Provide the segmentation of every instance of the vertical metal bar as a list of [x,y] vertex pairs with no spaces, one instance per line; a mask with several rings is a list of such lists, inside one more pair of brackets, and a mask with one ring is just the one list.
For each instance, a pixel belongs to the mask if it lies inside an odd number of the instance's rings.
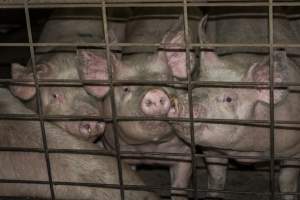
[[38,115],[41,127],[42,136],[43,148],[47,167],[47,171],[48,175],[50,189],[51,195],[51,200],[55,200],[55,195],[53,187],[53,183],[51,170],[51,166],[49,156],[48,148],[47,144],[47,140],[44,122],[44,117],[40,92],[40,88],[37,75],[36,67],[34,50],[33,43],[31,27],[28,3],[27,1],[24,1],[25,14],[27,30],[28,37],[30,48],[30,52],[32,64],[33,77],[34,79],[36,90],[36,95],[38,111]]
[[186,62],[187,68],[186,68],[188,76],[188,92],[189,112],[189,116],[192,121],[190,122],[190,126],[191,146],[191,154],[192,170],[193,178],[192,176],[193,192],[193,199],[197,200],[198,193],[197,178],[197,165],[195,153],[196,152],[194,134],[193,108],[192,91],[191,79],[191,75],[190,48],[190,43],[189,38],[188,40],[189,34],[188,13],[187,0],[183,0],[184,23],[185,44],[186,44],[185,50],[186,52]]
[[274,31],[273,26],[273,16],[274,18],[273,11],[273,0],[269,0],[269,7],[268,5],[269,11],[269,20],[268,18],[269,26],[269,57],[270,61],[269,70],[269,81],[270,85],[269,89],[270,101],[270,107],[269,105],[270,111],[270,190],[271,194],[270,196],[270,200],[275,200],[275,167],[274,154],[275,149],[274,139],[275,141],[274,134],[274,128],[275,130],[274,121],[274,79],[273,81],[274,73],[274,68],[273,63],[274,65],[273,59],[274,51],[273,46],[274,40],[273,36]]
[[115,142],[116,154],[117,161],[118,167],[119,180],[120,188],[121,200],[125,200],[125,195],[123,179],[122,171],[122,167],[120,151],[119,136],[116,126],[117,126],[117,121],[116,116],[117,118],[116,110],[114,90],[113,78],[112,67],[110,57],[110,44],[109,40],[108,31],[107,17],[105,0],[103,0],[102,3],[102,12],[103,26],[105,39],[106,49],[106,54],[108,69],[109,73],[110,91],[111,92],[110,97],[111,103],[112,117],[113,121],[112,121],[114,137]]

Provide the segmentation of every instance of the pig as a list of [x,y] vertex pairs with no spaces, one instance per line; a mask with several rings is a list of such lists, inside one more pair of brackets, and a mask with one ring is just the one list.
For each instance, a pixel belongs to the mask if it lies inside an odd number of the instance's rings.
[[[112,55],[111,60],[114,80],[137,81],[135,80],[149,81],[153,80],[160,81],[170,81],[176,78],[181,79],[187,79],[186,70],[180,71],[173,70],[186,63],[185,58],[185,51],[181,52],[171,51],[178,43],[182,49],[185,42],[183,27],[183,18],[176,20],[172,19],[173,22],[172,27],[170,20],[166,20],[167,27],[164,26],[164,20],[153,19],[159,26],[164,28],[169,27],[169,29],[162,29],[164,35],[156,28],[157,34],[149,34],[150,25],[153,20],[149,17],[145,20],[140,19],[135,21],[129,21],[126,27],[126,42],[141,42],[142,37],[145,41],[156,42],[160,35],[163,47],[172,48],[168,51],[158,50],[154,51],[144,48],[139,52],[133,52],[133,48],[125,48],[122,60]],[[158,120],[154,121],[118,121],[116,128],[119,136],[119,142],[121,151],[131,151],[137,153],[132,159],[129,152],[129,158],[124,160],[128,163],[134,165],[139,164],[162,165],[166,165],[170,167],[171,182],[172,187],[181,188],[187,188],[191,174],[191,168],[190,159],[183,156],[173,156],[163,155],[163,157],[174,159],[180,159],[180,161],[164,161],[155,159],[137,159],[144,156],[146,152],[167,153],[175,153],[179,151],[182,153],[190,153],[190,147],[172,133],[172,128],[167,122]],[[166,115],[170,105],[170,100],[175,91],[172,87],[124,85],[125,86],[115,86],[113,90],[117,116],[141,117],[155,117],[159,115]],[[114,135],[112,124],[108,124],[101,143],[106,148],[110,150],[115,150]],[[104,98],[104,112],[108,117],[112,116],[111,103],[111,97]],[[185,192],[174,189],[171,191],[173,200],[187,199]],[[82,63],[94,63],[86,61],[88,58],[83,54],[87,53],[83,51],[79,53],[83,59]],[[195,59],[195,54],[191,53],[192,66]],[[95,55],[94,60],[102,59]],[[91,68],[87,64],[84,68]],[[152,40],[147,37],[153,36]]]
[[[206,158],[207,163],[221,163],[221,165],[208,164],[209,181],[208,183],[209,189],[222,190],[224,188],[226,177],[226,165],[229,159],[223,158],[214,158],[213,156],[223,154],[230,156],[262,156],[267,157],[270,153],[270,144],[269,129],[258,127],[239,126],[219,124],[197,123],[194,124],[195,134],[195,143],[207,148],[206,154],[213,157]],[[250,119],[265,120],[269,119],[269,91],[265,89],[250,89],[214,88],[198,88],[193,90],[193,112],[194,118],[235,119]],[[285,90],[276,90],[274,94],[275,114],[275,119],[288,121],[295,120],[299,120],[299,115],[300,109],[298,105],[300,98],[298,94],[289,93]],[[275,156],[294,158],[299,155],[299,131],[286,129],[275,129]],[[274,79],[277,83],[289,80],[296,80],[299,76],[299,69],[293,66],[289,65],[286,55],[281,52],[276,52],[274,57],[275,69]],[[297,168],[282,167],[280,171],[279,182],[281,192],[296,192],[299,169]],[[257,81],[268,82],[268,62],[254,63],[243,78],[243,81]],[[189,117],[187,101],[188,103],[187,95],[182,93],[174,103],[170,110],[169,117]],[[175,132],[188,142],[190,141],[189,127],[188,124],[180,123],[174,123]],[[282,166],[291,165],[299,165],[298,161],[286,160],[281,161]],[[249,158],[250,159],[235,159],[244,163],[251,163],[260,161],[262,160]],[[297,199],[291,195],[286,195],[282,197],[286,200]],[[212,193],[211,196],[216,196],[216,193]]]
[[[235,158],[235,160],[245,163],[253,163],[265,160],[263,159],[252,159],[253,156],[269,157],[270,153],[270,132],[268,128],[205,123],[194,122],[195,138],[195,144],[202,146],[205,154],[210,156],[206,158],[209,178],[208,183],[208,189],[219,190],[223,190],[225,185],[226,177],[226,166],[228,162],[228,158],[223,158],[217,157],[218,155],[237,156],[249,156],[249,158]],[[193,101],[193,114],[194,118],[253,120],[269,120],[269,90],[260,88],[261,89],[205,88],[197,88],[192,91]],[[275,120],[282,120],[286,121],[299,120],[300,109],[299,104],[300,96],[285,89],[279,89],[274,91],[275,116]],[[300,139],[299,131],[287,129],[275,129],[275,156],[291,158],[295,158],[300,154],[300,149],[298,144]],[[300,73],[298,68],[287,56],[285,51],[274,51],[274,81],[278,83],[283,82],[299,80]],[[281,160],[281,167],[279,177],[280,192],[296,192],[298,184],[297,182],[299,171],[299,162],[294,160]],[[254,63],[242,77],[240,81],[253,82],[268,82],[269,78],[268,72],[269,68],[268,58],[258,63]],[[215,67],[214,71],[217,75],[212,77],[206,76],[203,80],[222,80],[235,70],[227,66],[238,66],[233,63],[229,64],[220,58],[214,52],[208,52],[204,58],[209,59],[211,65],[220,66],[219,70]],[[178,97],[172,101],[168,116],[171,117],[189,117],[188,96],[185,91],[178,92]],[[173,125],[178,135],[188,142],[191,140],[189,123],[175,123],[174,121]],[[293,200],[297,198],[292,195],[283,195],[282,198],[286,200]],[[220,193],[214,192],[207,194],[212,197],[221,197]],[[294,164],[298,167],[289,167]]]
[[[99,147],[95,144],[76,138],[52,123],[44,122],[47,146],[49,150],[49,158],[51,170],[52,180],[57,183],[53,187],[56,199],[105,200],[109,200],[114,199],[121,200],[120,193],[117,189],[102,187],[91,187],[76,185],[65,185],[60,183],[64,182],[107,184],[119,184],[119,181],[116,158],[105,155],[90,155],[79,153],[59,153],[60,150],[99,150]],[[12,180],[12,184],[3,182],[2,181],[0,189],[0,196],[4,197],[25,198],[50,199],[50,194],[49,185],[43,183],[48,181],[47,167],[44,153],[39,151],[16,151],[16,148],[38,150],[43,148],[43,140],[40,123],[39,121],[27,120],[18,121],[9,119],[1,119],[0,126],[1,137],[0,144],[2,148],[14,149],[0,152],[1,161],[0,174],[1,180]],[[5,88],[0,88],[0,113],[10,115],[20,114],[31,115],[37,115],[27,108]],[[125,185],[133,184],[143,186],[144,184],[140,177],[131,170],[126,164],[122,162],[122,172]],[[125,190],[125,198],[132,200],[158,200],[159,198],[151,192],[141,191]],[[33,184],[25,181],[42,181],[42,183]],[[20,183],[13,183],[15,180],[23,180],[26,182]]]
[[[87,70],[81,68],[81,64],[76,53],[76,47],[67,47],[47,46],[47,47],[37,47],[36,65],[37,79],[44,79],[67,80],[107,80],[108,77],[106,60],[104,50],[93,50],[94,54],[102,58],[103,62],[99,63],[97,59],[92,65],[96,65],[100,68],[91,68]],[[44,28],[39,40],[40,43],[49,42],[63,42],[67,43],[74,42],[103,42],[104,38],[102,25],[99,10],[95,9],[62,9],[64,10],[57,9],[51,16]],[[44,86],[40,87],[43,113],[47,115],[82,115],[97,116],[101,117],[102,113],[102,102],[98,100],[104,97],[109,90],[109,86],[96,86],[84,85],[84,87],[56,87]],[[105,127],[105,122],[89,121],[75,121],[73,122],[61,121],[55,123],[60,127],[74,135],[85,140],[93,142],[103,134]],[[11,85],[10,89],[15,96],[26,101],[26,105],[30,108],[36,110],[36,88],[32,86]],[[33,74],[31,68],[32,64],[30,63],[26,67],[14,62],[11,67],[13,80],[24,79],[33,82]],[[124,25],[120,22],[113,22],[109,24],[110,26],[111,40],[117,39],[122,40],[124,32]],[[85,57],[93,55],[91,52],[86,52]],[[104,76],[98,76],[99,72],[105,71]]]
[[[270,152],[269,129],[258,127],[253,127],[202,123],[194,122],[195,138],[195,143],[203,147],[204,153],[209,156],[206,160],[208,171],[208,189],[219,190],[224,189],[226,177],[226,166],[229,159],[221,158],[215,158],[214,156],[222,154],[229,156],[268,156]],[[269,120],[269,91],[261,89],[256,90],[220,88],[197,88],[192,90],[193,108],[193,118],[241,119]],[[225,56],[223,57],[218,56],[216,52],[211,49],[201,50],[200,74],[199,81],[244,81],[249,82],[254,81],[261,82],[265,82],[269,81],[268,68],[269,57],[264,58],[248,67],[242,66]],[[275,90],[274,96],[275,110],[275,120],[297,120],[299,110],[298,106],[299,96],[285,90]],[[295,82],[299,79],[299,69],[287,56],[285,51],[275,51],[274,56],[274,66],[275,70],[274,79],[275,82],[284,82],[288,81]],[[297,157],[298,152],[297,145],[293,146],[293,142],[298,140],[297,131],[293,130],[283,130],[277,129],[275,132],[275,156]],[[170,117],[189,117],[188,97],[187,92],[177,90],[177,98],[173,98],[168,115]],[[282,167],[279,178],[281,192],[292,192],[297,190],[297,181],[298,169]],[[190,130],[189,123],[179,123],[173,122],[176,133],[189,143],[190,140]],[[199,37],[201,43],[207,42],[207,37],[203,30],[207,19],[206,15],[199,24]],[[244,163],[255,162],[260,160],[250,159],[237,159]],[[286,160],[282,161],[282,165],[297,164],[296,162]],[[214,197],[218,197],[223,196],[219,193],[212,192],[207,195]],[[284,195],[283,199],[296,199],[290,195]],[[283,139],[287,133],[291,133],[287,139]]]

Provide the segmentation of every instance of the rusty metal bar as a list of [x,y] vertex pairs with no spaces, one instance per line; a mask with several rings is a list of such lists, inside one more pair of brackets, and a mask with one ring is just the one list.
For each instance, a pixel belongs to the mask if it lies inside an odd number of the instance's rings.
[[49,185],[51,197],[52,200],[55,200],[55,195],[53,186],[52,177],[51,165],[49,157],[47,139],[46,135],[45,126],[43,118],[43,111],[42,107],[41,94],[38,82],[38,78],[37,73],[35,59],[34,47],[32,46],[33,38],[32,40],[32,35],[30,17],[27,1],[24,3],[25,11],[26,26],[27,28],[28,38],[30,46],[30,52],[32,64],[32,68],[33,76],[35,84],[37,97],[37,101],[38,113],[41,129],[42,138],[42,142],[44,150],[44,154],[46,162],[48,178],[49,180]]
[[[269,88],[269,82],[233,82],[227,81],[229,82],[217,81],[191,81],[191,85],[195,88],[200,87],[210,87],[214,88],[216,87],[221,88],[228,88],[226,87],[234,88],[257,89],[264,89]],[[99,80],[90,80],[82,81],[74,79],[40,79],[37,81],[41,87],[81,87],[85,85],[109,85],[111,81]],[[147,81],[141,80],[143,81],[135,80],[113,80],[112,82],[114,86],[130,85],[137,86],[165,86],[185,89],[189,83],[186,81]],[[300,85],[300,82],[274,82],[273,86],[276,89],[289,89],[297,91],[297,89]],[[18,85],[35,86],[35,84],[30,83],[30,80],[22,80],[4,79],[0,79],[0,83],[5,84]],[[172,85],[176,84],[176,86]]]
[[[190,188],[183,189],[179,188],[164,186],[166,187],[156,186],[151,186],[131,185],[124,185],[125,189],[139,191],[145,191],[143,190],[150,191],[154,191],[159,190],[157,191],[166,190],[171,190],[192,191],[192,189]],[[54,184],[55,185],[77,186],[94,187],[99,187],[116,189],[120,189],[119,185],[115,184],[108,184],[94,183],[74,182],[65,182],[55,181]],[[17,183],[22,182],[20,183],[35,184],[48,184],[48,182],[44,181],[38,181],[20,180],[19,182],[14,180],[0,179],[0,183]],[[269,195],[269,193],[265,192],[242,192],[238,191],[225,190],[219,192],[225,193],[229,193],[239,195]],[[211,192],[215,190],[199,190],[199,192],[206,192],[210,191]],[[276,193],[279,194],[281,193]],[[300,194],[300,193],[296,193],[299,194]]]
[[109,43],[107,18],[106,9],[106,4],[105,0],[102,3],[102,9],[103,27],[105,39],[106,47],[106,56],[108,68],[110,85],[110,94],[111,106],[112,114],[113,122],[112,120],[113,128],[114,142],[116,151],[116,155],[118,171],[119,178],[120,192],[121,200],[125,200],[125,192],[123,180],[123,176],[121,159],[120,148],[119,139],[119,135],[118,131],[116,127],[118,125],[117,122],[116,118],[117,114],[116,113],[116,109],[114,91],[114,86],[112,81],[113,79],[113,66],[111,62],[110,45]]
[[[7,8],[24,8],[24,2],[28,3],[28,8],[61,8],[74,7],[72,8],[81,7],[101,7],[104,0],[88,0],[83,3],[82,0],[22,0],[0,0],[0,9]],[[118,0],[110,0],[106,2],[106,7],[158,7],[156,6],[163,7],[182,7],[182,1],[177,0],[171,1],[167,0],[163,1],[151,0],[143,0],[135,1],[131,0],[126,2]],[[227,1],[229,2],[223,1],[206,2],[193,0],[186,3],[188,7],[196,6],[205,7],[223,7],[227,6],[236,7],[268,7],[269,5],[267,1]],[[273,2],[273,7],[284,6],[300,6],[300,2],[294,1],[296,2]]]
[[193,199],[196,200],[198,199],[198,192],[197,169],[196,165],[197,165],[195,157],[196,149],[194,132],[193,111],[193,107],[192,92],[193,88],[191,84],[192,78],[191,62],[190,57],[190,49],[189,32],[188,13],[187,0],[183,0],[183,6],[184,26],[184,33],[185,45],[185,49],[186,57],[185,55],[186,61],[186,70],[188,81],[187,89],[188,91],[189,114],[189,118],[191,121],[189,124],[190,128],[191,146],[191,153],[190,158],[191,156],[192,172],[192,177],[193,195]]
[[[128,159],[140,157],[141,154],[143,154],[143,158],[140,159],[164,160],[176,161],[191,162],[183,157],[188,157],[191,155],[188,153],[177,153],[155,152],[146,152],[124,151],[120,151],[122,159]],[[116,156],[116,152],[108,152],[104,150],[97,149],[97,150],[74,149],[55,149],[49,148],[48,150],[49,154],[70,154],[91,155],[112,156]],[[270,161],[270,156],[250,156],[218,155],[214,155],[210,156],[210,155],[201,154],[197,153],[194,158],[205,158],[207,157],[237,159],[250,159],[264,161]],[[11,147],[0,147],[0,151],[13,152],[21,152],[40,153],[44,154],[45,152],[43,148],[33,148]],[[300,157],[292,157],[294,158],[283,156],[275,156],[274,158],[277,160],[287,160],[300,161]],[[181,158],[175,158],[179,156]]]
[[[95,42],[95,43],[80,42],[68,43],[62,42],[44,43],[34,42],[33,41],[32,46],[37,47],[49,47],[47,46],[56,47],[100,47],[105,48],[106,44],[104,43],[99,43]],[[207,43],[203,44],[197,43],[190,43],[190,47],[199,47],[203,48],[216,47],[259,47],[264,48],[262,47],[269,48],[271,44],[259,43],[244,43],[240,44],[234,43]],[[141,46],[152,47],[161,47],[161,43],[110,43],[109,45],[112,47],[137,47]],[[272,47],[281,48],[300,48],[300,44],[282,43],[277,43],[279,44],[274,43]],[[0,43],[0,47],[28,47],[31,45],[28,43]],[[179,47],[179,50],[186,50],[184,49],[180,49]]]
[[269,45],[270,43],[269,52],[269,57],[270,61],[269,68],[269,84],[270,82],[269,88],[270,86],[269,95],[269,99],[270,103],[269,106],[270,112],[269,110],[270,118],[270,159],[271,157],[270,164],[270,175],[269,173],[270,181],[270,191],[271,195],[270,196],[270,200],[275,200],[276,198],[275,191],[276,193],[275,176],[275,158],[274,160],[275,154],[275,129],[274,102],[274,85],[273,87],[274,81],[274,61],[273,56],[274,50],[273,48],[274,38],[273,9],[273,0],[269,0],[269,5],[268,12],[269,16],[268,21],[269,25],[268,29],[269,37]]
[[[265,127],[269,127],[270,120],[253,120],[231,119],[227,119],[205,118],[198,118],[192,120],[188,118],[179,118],[157,117],[147,117],[137,116],[133,117],[129,116],[118,116],[114,118],[118,121],[154,121],[177,122],[198,122],[218,124],[224,124],[237,125],[248,126]],[[96,121],[113,122],[113,118],[111,117],[84,116],[76,115],[44,115],[43,117],[44,121],[60,121],[58,120],[67,121]],[[0,114],[0,120],[16,120],[25,121],[38,121],[39,119],[38,114]],[[274,120],[275,128],[280,128],[282,129],[287,128],[291,128],[299,130],[300,127],[289,127],[283,125],[299,125],[300,121],[290,121]]]

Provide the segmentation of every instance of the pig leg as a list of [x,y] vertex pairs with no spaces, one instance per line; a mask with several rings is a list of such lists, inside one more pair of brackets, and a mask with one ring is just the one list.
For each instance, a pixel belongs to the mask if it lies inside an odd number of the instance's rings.
[[[279,181],[280,191],[283,192],[297,192],[298,184],[299,169],[300,165],[300,161],[291,161],[285,160],[287,161],[282,161],[281,166],[279,177]],[[284,200],[295,200],[297,199],[297,195],[283,195],[282,198]]]
[[[226,175],[227,169],[228,159],[224,158],[220,158],[207,157],[205,160],[207,165],[208,173],[208,189],[211,190],[224,190],[226,179]],[[206,195],[210,198],[222,198],[223,196],[223,194],[222,193],[214,192],[210,192]]]
[[[170,167],[171,186],[173,187],[180,188],[184,188],[188,187],[189,182],[191,175],[192,170],[191,163],[189,162],[178,162]],[[171,192],[172,196],[171,200],[185,200],[187,199],[186,194],[186,192],[181,190],[172,190]]]

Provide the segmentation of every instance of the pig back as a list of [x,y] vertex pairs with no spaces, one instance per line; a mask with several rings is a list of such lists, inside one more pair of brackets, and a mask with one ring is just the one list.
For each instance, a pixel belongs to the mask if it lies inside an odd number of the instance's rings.
[[[101,43],[105,42],[104,37],[104,33],[102,16],[101,9],[91,8],[83,8],[79,9],[70,8],[66,9],[58,9],[54,11],[45,25],[40,37],[39,42],[58,42],[69,43],[73,42],[84,43],[82,42],[92,43],[94,42]],[[108,22],[108,29],[114,32],[116,39],[120,42],[124,42],[125,23],[126,19],[130,12],[128,9],[124,9],[124,12],[108,12],[107,20]],[[39,50],[48,51],[58,47],[40,47]],[[72,50],[77,47],[70,47],[71,51]]]

